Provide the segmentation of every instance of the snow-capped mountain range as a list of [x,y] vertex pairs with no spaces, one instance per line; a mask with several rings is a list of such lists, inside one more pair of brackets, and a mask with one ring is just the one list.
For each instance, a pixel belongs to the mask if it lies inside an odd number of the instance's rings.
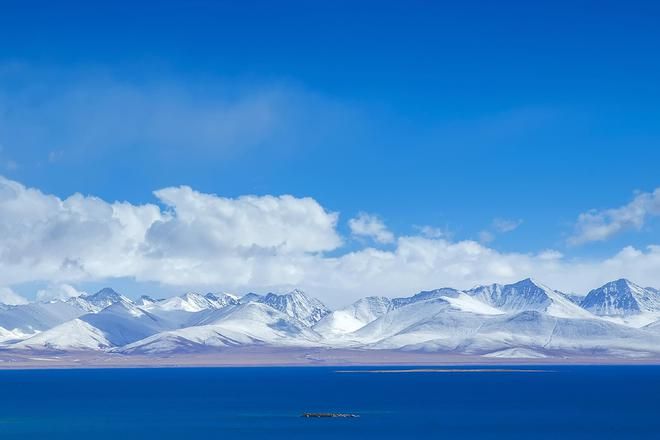
[[639,357],[660,357],[660,290],[644,288],[624,279],[611,282],[591,291],[583,297],[561,293],[529,278],[513,284],[479,286],[469,290],[445,288],[421,292],[409,297],[393,298],[370,296],[333,312],[320,301],[299,290],[284,294],[248,294],[242,297],[226,293],[191,293],[158,300],[145,295],[134,301],[107,287],[96,293],[66,300],[18,305],[0,305],[0,350],[44,353],[99,352],[122,355],[166,355],[178,353],[221,352],[237,347],[251,346],[341,349],[346,350],[393,350],[464,354],[494,358],[531,358],[584,356]]

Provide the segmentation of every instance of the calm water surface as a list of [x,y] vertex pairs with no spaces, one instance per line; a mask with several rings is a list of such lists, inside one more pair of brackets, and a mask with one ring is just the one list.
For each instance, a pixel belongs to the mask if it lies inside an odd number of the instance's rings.
[[[197,439],[413,439],[423,437],[446,439],[609,439],[660,438],[660,366],[599,366],[595,367],[541,367],[554,371],[533,373],[507,372],[404,373],[397,374],[337,373],[347,368],[308,367],[304,368],[229,368],[0,371],[0,439]],[[302,419],[301,412],[354,412],[362,416],[356,419]]]

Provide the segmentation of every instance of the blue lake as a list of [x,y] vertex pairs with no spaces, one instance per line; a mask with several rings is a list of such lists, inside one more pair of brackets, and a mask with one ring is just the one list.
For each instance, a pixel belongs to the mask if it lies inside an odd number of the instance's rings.
[[[340,373],[344,368],[313,367],[289,368],[208,368],[0,371],[0,439],[197,439],[413,439],[423,437],[449,439],[607,439],[658,438],[660,434],[660,366],[602,366],[558,367],[537,367],[550,372],[465,372],[443,373]],[[360,414],[356,419],[306,419],[301,417],[302,412],[338,412]]]

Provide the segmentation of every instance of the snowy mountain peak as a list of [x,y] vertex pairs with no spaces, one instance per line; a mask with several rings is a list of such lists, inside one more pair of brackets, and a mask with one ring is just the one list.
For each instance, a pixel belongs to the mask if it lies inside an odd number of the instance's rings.
[[506,285],[496,284],[482,286],[469,290],[468,294],[496,308],[509,312],[518,312],[530,310],[544,311],[550,306],[551,301],[545,289],[537,285],[530,279],[525,279],[513,284]]
[[232,305],[238,305],[238,300],[234,296],[222,293],[208,293],[204,295],[193,292],[189,292],[179,296],[171,297],[148,306],[148,310],[157,309],[168,312],[174,311],[194,313],[206,310],[220,309]]
[[137,305],[142,307],[147,306],[149,306],[156,303],[158,301],[147,295],[143,295],[133,302]]
[[512,287],[515,287],[521,289],[540,289],[544,291],[554,291],[544,284],[537,281],[533,278],[525,278],[525,279],[509,285]]
[[106,288],[103,288],[97,292],[92,294],[83,294],[83,297],[88,298],[119,298],[121,295],[113,289],[109,287],[104,287]]
[[231,305],[235,305],[239,304],[238,298],[233,295],[225,293],[208,293],[203,296],[215,308],[222,308]]
[[104,309],[102,312],[111,313],[115,313],[128,314],[134,317],[140,317],[145,315],[145,312],[139,308],[134,304],[122,301],[114,303]]
[[239,303],[243,304],[251,302],[258,302],[259,300],[263,298],[263,296],[255,293],[250,292],[239,298]]
[[552,316],[568,318],[588,318],[590,314],[573,302],[560,292],[551,289],[529,278],[511,284],[506,285],[496,284],[482,286],[469,290],[468,294],[493,307],[502,311],[516,313],[526,311],[533,311],[546,312]]
[[591,290],[584,299],[581,304],[583,308],[599,316],[621,316],[634,315],[646,312],[660,312],[660,294],[656,291],[652,289],[645,289],[626,279],[620,279],[615,281],[609,282],[597,289]]
[[93,294],[86,294],[81,296],[81,298],[96,307],[102,309],[111,305],[118,302],[132,303],[131,300],[110,288],[104,288],[99,291]]
[[156,304],[157,308],[167,311],[173,311],[196,312],[213,308],[212,304],[202,295],[194,292],[190,292],[182,295],[168,298]]
[[605,285],[601,287],[606,287],[609,289],[613,289],[621,291],[643,290],[643,288],[634,283],[627,279],[621,278],[622,279],[615,280],[605,284]]
[[446,297],[454,297],[459,295],[460,291],[452,288],[442,288],[434,290],[420,292],[410,297],[395,298],[391,300],[391,308],[399,308],[411,304],[422,301],[426,301],[439,298]]
[[308,296],[302,290],[296,289],[286,294],[281,295],[270,293],[263,297],[257,299],[257,302],[265,304],[291,317],[296,319],[307,326],[312,326],[331,312],[323,303],[316,299]]
[[563,294],[529,278],[510,284],[493,284],[464,291],[448,288],[424,291],[407,298],[366,297],[332,313],[319,301],[297,289],[285,294],[247,295],[241,299],[225,293],[190,293],[160,301],[144,296],[134,303],[111,289],[104,289],[96,293],[66,300],[0,308],[0,350],[23,349],[46,352],[96,350],[124,353],[170,353],[220,349],[244,346],[296,347],[417,350],[503,357],[527,357],[598,353],[616,356],[660,356],[660,291],[641,287],[625,279],[613,281],[591,292],[582,301],[573,295]]
[[528,277],[515,283],[513,284],[531,284],[538,285],[534,279],[530,277]]

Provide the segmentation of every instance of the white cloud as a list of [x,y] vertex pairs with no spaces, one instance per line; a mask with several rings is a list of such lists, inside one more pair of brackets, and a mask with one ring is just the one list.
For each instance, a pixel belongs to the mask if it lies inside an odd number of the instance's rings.
[[577,221],[574,234],[569,239],[569,243],[576,245],[589,242],[606,240],[616,234],[628,229],[641,229],[648,217],[660,216],[660,187],[651,192],[637,194],[631,202],[624,206],[600,211],[594,210],[580,214]]
[[337,230],[338,214],[327,210],[313,199],[288,196],[246,196],[232,199],[198,192],[188,187],[166,188],[155,192],[159,204],[134,205],[127,202],[107,202],[101,199],[78,194],[62,199],[0,177],[0,285],[9,286],[27,282],[45,282],[51,285],[40,293],[41,299],[78,294],[76,290],[65,285],[130,277],[140,282],[157,282],[175,289],[281,290],[299,286],[333,306],[342,305],[364,295],[406,295],[420,290],[449,286],[468,288],[476,284],[514,281],[531,276],[559,289],[583,293],[612,279],[626,277],[646,285],[660,287],[660,245],[642,249],[627,247],[609,258],[585,260],[571,259],[554,250],[531,253],[500,252],[489,246],[470,240],[456,241],[446,237],[431,237],[423,234],[394,238],[389,231],[374,226],[373,215],[354,219],[358,229],[382,241],[394,240],[392,248],[387,250],[365,247],[353,252],[341,252],[342,239]]
[[7,285],[32,281],[59,283],[125,277],[183,285],[222,283],[231,286],[240,286],[261,281],[267,283],[288,279],[298,273],[297,266],[286,261],[336,249],[342,243],[336,230],[337,214],[328,212],[311,198],[297,198],[290,196],[248,196],[231,199],[200,193],[186,187],[167,188],[154,192],[166,210],[154,204],[135,205],[125,202],[108,203],[98,198],[74,194],[64,200],[0,177],[0,281]]
[[556,250],[550,249],[548,249],[543,251],[538,254],[538,258],[542,259],[543,260],[558,260],[563,258],[564,256],[562,253]]
[[520,219],[513,219],[495,218],[492,223],[495,230],[500,233],[505,233],[510,232],[518,228],[524,221]]
[[415,226],[414,228],[420,232],[422,236],[429,238],[442,238],[440,237],[448,238],[452,236],[451,231],[447,227],[443,228],[436,227],[428,225],[422,226]]
[[[469,288],[475,285],[496,282],[513,282],[531,276],[557,289],[584,293],[611,280],[626,277],[644,285],[660,286],[660,246],[650,246],[644,250],[628,247],[608,259],[580,260],[567,258],[556,251],[543,251],[539,253],[529,253],[501,252],[473,241],[451,241],[412,236],[399,238],[393,251],[366,249],[342,256],[333,261],[325,260],[322,273],[316,273],[314,289],[327,295],[342,295],[345,302],[358,296],[377,294],[382,295],[403,295],[445,286]],[[330,291],[324,289],[324,285],[329,286]]]
[[4,281],[8,284],[36,280],[52,282],[120,276],[134,273],[144,247],[146,231],[158,219],[164,215],[156,205],[134,205],[120,202],[108,203],[98,198],[75,194],[65,199],[42,193],[35,189],[27,188],[16,182],[0,177],[0,282]]
[[155,192],[156,197],[169,208],[165,216],[152,224],[148,231],[147,241],[150,251],[169,256],[211,256],[229,252],[246,254],[265,253],[310,253],[333,250],[342,244],[335,228],[339,214],[327,212],[312,198],[296,198],[292,196],[247,196],[231,199],[200,193],[188,187],[164,188]]
[[377,216],[361,212],[357,217],[350,219],[348,223],[352,234],[356,236],[368,237],[380,243],[386,244],[394,242],[394,234],[390,231],[387,228],[383,221]]
[[0,287],[0,303],[8,305],[16,305],[27,304],[28,300],[14,292],[11,288],[5,287]]
[[77,290],[76,288],[68,284],[62,283],[58,284],[53,284],[49,285],[45,288],[41,289],[37,291],[36,298],[38,301],[45,302],[53,300],[65,300],[83,295],[85,292]]

